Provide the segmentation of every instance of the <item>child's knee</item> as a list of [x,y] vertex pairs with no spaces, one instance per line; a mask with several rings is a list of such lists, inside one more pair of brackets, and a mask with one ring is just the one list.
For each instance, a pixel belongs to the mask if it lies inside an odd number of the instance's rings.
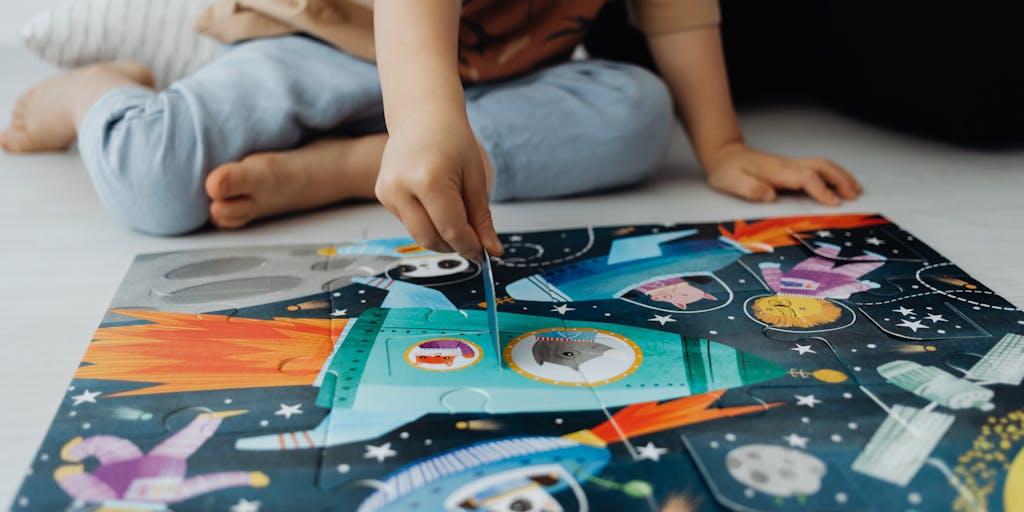
[[674,117],[672,99],[665,84],[654,74],[644,69],[634,66],[617,65],[619,72],[627,81],[617,89],[619,105],[619,120],[609,129],[616,130],[615,136],[623,142],[623,148],[636,158],[638,166],[650,169],[657,165],[669,148]]
[[150,101],[134,106],[128,106],[83,130],[80,136],[80,152],[98,195],[111,214],[133,229],[150,234],[165,236],[183,234],[205,225],[208,220],[208,200],[203,185],[203,151],[190,134],[180,133],[181,123],[177,123]]
[[607,165],[614,165],[614,185],[636,182],[650,175],[655,169],[669,149],[674,119],[671,97],[665,84],[654,74],[637,66],[599,61],[594,63],[596,71],[591,78],[603,85],[602,99],[594,104],[601,111],[602,124],[597,128],[603,132],[598,138],[605,147]]

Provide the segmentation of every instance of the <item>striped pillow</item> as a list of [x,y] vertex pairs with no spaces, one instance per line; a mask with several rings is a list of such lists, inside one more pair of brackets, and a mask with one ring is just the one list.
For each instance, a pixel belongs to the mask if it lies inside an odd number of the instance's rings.
[[208,5],[210,0],[69,0],[52,9],[39,13],[22,27],[19,35],[27,48],[44,60],[61,67],[73,67],[111,60],[131,60],[140,62],[150,67],[156,78],[158,87],[162,88],[174,81],[187,75],[213,59],[218,51],[220,43],[193,30],[191,21]]

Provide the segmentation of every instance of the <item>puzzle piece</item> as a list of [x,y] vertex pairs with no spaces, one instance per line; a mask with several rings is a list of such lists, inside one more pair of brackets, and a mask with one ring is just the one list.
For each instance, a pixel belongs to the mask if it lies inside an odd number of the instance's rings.
[[821,230],[806,232],[790,231],[791,236],[797,240],[808,250],[823,258],[839,261],[921,262],[927,260],[913,249],[904,244],[897,235],[891,234],[885,225],[843,230]]
[[[142,256],[133,266],[72,385],[22,495],[32,502],[14,509],[64,509],[71,498],[52,480],[61,446],[78,436],[111,435],[130,440],[144,453],[206,413],[248,410],[223,421],[189,461],[187,476],[263,470],[272,485],[206,493],[182,506],[187,509],[270,509],[509,508],[527,503],[571,510],[667,510],[677,492],[706,508],[831,510],[909,508],[970,510],[1013,503],[1012,462],[1024,441],[1019,417],[1024,315],[927,247],[878,216],[842,215],[697,225],[627,226],[519,235],[493,269],[500,349],[494,351],[481,268],[457,256],[430,253],[406,239]],[[791,235],[830,229],[866,238],[831,254],[813,253]],[[800,294],[795,282],[782,286],[796,268],[817,272],[815,293]],[[956,317],[985,337],[938,336],[937,329]],[[797,307],[820,306],[789,324],[765,313],[768,307]],[[935,264],[890,255],[847,262],[872,247],[897,248]],[[886,313],[922,323],[917,339],[889,335],[873,319],[897,333],[913,330]],[[299,279],[295,287],[276,289],[265,275]],[[867,244],[867,235],[880,233],[881,245]],[[911,309],[917,318],[888,310]]]

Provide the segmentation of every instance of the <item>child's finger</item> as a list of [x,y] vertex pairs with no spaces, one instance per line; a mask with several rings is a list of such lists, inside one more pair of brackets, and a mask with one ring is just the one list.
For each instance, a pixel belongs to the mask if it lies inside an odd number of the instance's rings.
[[501,256],[504,251],[493,224],[488,198],[485,175],[482,169],[478,173],[468,172],[464,178],[464,190],[463,194],[469,222],[478,236],[480,242],[492,256]]
[[811,197],[823,205],[832,206],[836,206],[840,204],[840,200],[833,191],[826,183],[816,170],[807,174],[802,183],[803,190]]
[[440,253],[447,253],[454,252],[452,247],[448,245],[440,235],[427,212],[418,199],[410,195],[395,202],[393,211],[419,245],[432,251]]
[[845,199],[852,199],[857,197],[861,191],[860,185],[853,175],[837,164],[827,159],[819,158],[812,159],[803,159],[811,165],[824,177],[825,181],[835,189],[839,196]]
[[744,172],[734,172],[720,180],[712,179],[711,183],[714,187],[747,200],[755,202],[770,202],[775,200],[776,196],[775,188],[765,181]]
[[436,231],[445,243],[465,257],[475,261],[480,261],[482,257],[482,251],[480,242],[475,231],[469,222],[469,217],[462,197],[457,189],[446,187],[441,187],[432,193],[421,197],[420,201],[428,214]]

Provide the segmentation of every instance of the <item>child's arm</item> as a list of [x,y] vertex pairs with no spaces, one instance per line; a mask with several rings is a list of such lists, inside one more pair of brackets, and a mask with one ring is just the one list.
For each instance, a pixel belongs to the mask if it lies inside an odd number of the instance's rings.
[[753,201],[771,201],[775,199],[777,189],[802,190],[822,204],[838,205],[841,199],[854,199],[862,192],[859,183],[843,168],[828,160],[820,158],[792,159],[752,149],[745,144],[730,98],[719,31],[716,26],[647,36],[656,63],[669,86],[678,112],[686,128],[697,156],[706,173],[710,185],[717,189]]
[[376,0],[374,10],[376,55],[382,87],[385,115],[389,138],[383,154],[376,192],[381,203],[397,216],[420,245],[438,252],[458,251],[465,256],[479,261],[482,245],[493,255],[501,255],[502,249],[493,227],[488,202],[488,181],[481,151],[468,123],[464,94],[457,66],[458,23],[461,6],[460,0]]

